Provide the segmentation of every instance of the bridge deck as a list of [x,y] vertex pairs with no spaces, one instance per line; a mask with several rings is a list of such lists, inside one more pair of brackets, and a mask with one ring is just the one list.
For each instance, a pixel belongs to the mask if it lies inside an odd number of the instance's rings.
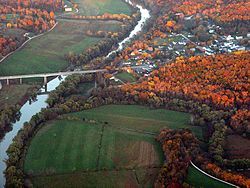
[[99,69],[97,70],[93,70],[77,71],[60,72],[55,73],[51,73],[37,74],[21,75],[8,76],[4,76],[0,77],[0,80],[5,80],[9,79],[9,80],[13,79],[30,78],[40,78],[38,77],[42,78],[47,77],[62,76],[66,76],[74,74],[86,74],[102,72],[107,72],[107,70],[105,69]]

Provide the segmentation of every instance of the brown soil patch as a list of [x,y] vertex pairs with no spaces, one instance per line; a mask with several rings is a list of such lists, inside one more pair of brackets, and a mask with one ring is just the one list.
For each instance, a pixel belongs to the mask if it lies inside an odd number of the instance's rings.
[[250,139],[245,138],[239,135],[230,135],[226,137],[226,142],[225,146],[226,154],[227,154],[229,159],[233,159],[248,158],[250,159]]
[[121,150],[124,150],[119,152],[121,152],[125,155],[123,160],[119,155],[119,157],[117,156],[114,160],[117,165],[117,166],[130,167],[142,167],[153,166],[159,164],[159,161],[158,156],[155,150],[153,145],[147,142],[143,141],[138,141],[136,142],[130,142],[126,147]]

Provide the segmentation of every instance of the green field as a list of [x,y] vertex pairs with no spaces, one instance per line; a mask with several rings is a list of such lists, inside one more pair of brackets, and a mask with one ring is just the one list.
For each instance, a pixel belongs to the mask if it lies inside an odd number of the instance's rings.
[[100,134],[101,129],[99,125],[95,126],[89,124],[76,121],[56,121],[49,124],[40,131],[32,141],[28,154],[26,158],[25,167],[26,172],[32,171],[36,173],[41,172],[46,172],[46,170],[52,170],[58,173],[72,172],[77,170],[86,169],[95,169],[98,151],[98,146]]
[[[162,110],[151,110],[146,107],[134,105],[109,105],[93,109],[87,110],[82,112],[67,114],[62,117],[63,119],[50,122],[39,131],[32,141],[27,154],[25,162],[25,172],[35,174],[44,174],[51,172],[56,174],[49,177],[39,175],[32,178],[33,183],[39,187],[58,187],[77,186],[85,185],[88,188],[94,185],[106,185],[112,187],[121,187],[127,184],[138,186],[138,181],[143,185],[152,186],[154,181],[163,162],[163,155],[160,144],[155,140],[155,136],[159,133],[160,129],[165,127],[178,128],[192,128],[188,123],[190,116],[189,114],[172,111]],[[196,134],[200,134],[200,130],[196,126],[195,130]],[[76,120],[66,120],[71,118]],[[120,180],[118,185],[116,180]]]
[[201,173],[195,168],[191,166],[190,166],[188,170],[188,175],[186,179],[186,182],[191,185],[195,187],[206,188],[230,188],[231,186],[225,184],[213,179],[208,177],[205,175]]
[[136,81],[136,79],[132,74],[125,72],[120,72],[122,73],[118,73],[118,74],[114,76],[117,78],[123,81],[124,82],[130,82],[131,83]]
[[99,30],[110,31],[119,30],[120,26],[117,22],[98,22],[94,23],[74,21],[68,21],[64,20],[59,22],[58,26],[51,32],[45,35],[38,38],[34,39],[27,44],[24,48],[16,52],[2,63],[0,65],[0,76],[6,75],[29,74],[35,73],[54,72],[65,69],[68,65],[68,63],[63,56],[69,52],[72,52],[77,54],[81,53],[85,49],[99,42],[102,39],[100,38],[89,37],[84,35],[84,31],[91,29],[95,30]]
[[71,51],[78,53],[85,49],[85,48],[98,42],[100,39],[94,38],[86,37],[80,33],[81,25],[77,26],[74,24],[66,24],[69,22],[60,22],[58,26],[51,32],[41,37],[35,39],[30,42],[22,49],[11,56],[6,60],[0,64],[0,75],[30,74],[35,73],[51,72],[55,72],[66,68],[68,65],[67,61],[64,58],[64,54]]
[[22,85],[16,85],[4,86],[0,91],[0,109],[4,107],[6,105],[14,105],[20,102],[27,92],[27,91],[33,86],[24,84]]
[[[52,187],[50,188],[58,187],[62,188],[77,187],[105,187],[110,188],[127,187],[152,187],[155,179],[158,173],[158,169],[148,169],[145,173],[145,169],[138,169],[135,171],[128,170],[112,171],[101,171],[97,172],[79,173],[63,175],[36,177],[32,179],[34,183],[34,187]],[[137,178],[135,177],[137,173]],[[139,181],[140,186],[138,184]]]
[[132,12],[130,8],[127,3],[126,3],[122,0],[74,0],[74,2],[78,4],[79,10],[79,14],[88,15],[103,15],[104,13],[119,14],[124,14],[131,15]]
[[161,128],[167,127],[173,129],[180,128],[189,128],[195,133],[198,138],[202,137],[201,127],[190,126],[189,123],[190,118],[190,114],[179,112],[174,111],[170,111],[162,109],[151,110],[148,108],[142,106],[132,105],[123,106],[119,105],[107,105],[85,111],[80,112],[71,114],[73,116],[81,118],[94,119],[100,121],[107,121],[109,126],[120,128],[120,127],[125,128],[133,129],[135,130],[152,132],[158,134]]

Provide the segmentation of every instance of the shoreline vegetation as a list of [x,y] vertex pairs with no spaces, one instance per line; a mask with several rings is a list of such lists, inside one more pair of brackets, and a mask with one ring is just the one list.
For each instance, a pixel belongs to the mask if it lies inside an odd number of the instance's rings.
[[[45,58],[43,54],[42,57],[39,46],[41,47],[42,43],[38,42],[41,40],[48,44],[48,41],[54,40],[56,36],[51,33],[54,33],[58,36],[57,32],[53,30],[63,27],[67,27],[67,22],[61,20],[59,26],[57,22],[50,30],[38,35],[30,38],[25,42],[15,51],[10,53],[5,61],[11,61],[9,62],[0,62],[0,75],[5,75],[5,71],[6,72],[14,74],[18,73],[27,74],[32,68],[32,73],[38,73],[43,69],[44,65],[38,66],[37,63],[42,61],[41,57]],[[138,15],[133,15],[133,17],[128,16],[122,17],[122,20],[119,19],[119,15],[118,14],[114,17],[122,22],[120,23],[127,24],[127,29],[123,26],[123,33],[119,32],[116,36],[106,36],[106,31],[103,33],[105,34],[102,39],[102,42],[99,42],[99,47],[96,43],[100,41],[99,36],[93,36],[88,37],[87,35],[86,39],[83,38],[85,44],[82,46],[82,44],[71,47],[75,52],[77,48],[79,52],[73,54],[75,54],[80,53],[79,49],[82,51],[85,47],[87,50],[85,59],[89,61],[90,60],[100,55],[100,53],[105,54],[109,52],[113,45],[123,38],[125,38],[136,23],[139,18]],[[27,92],[25,96],[16,103],[8,107],[3,111],[1,111],[2,120],[1,125],[1,130],[3,130],[1,137],[4,137],[4,133],[9,131],[11,124],[16,118],[12,118],[14,111],[16,115],[19,111],[21,106],[24,104],[24,100],[28,100],[30,97],[34,99],[35,93],[30,94]],[[58,62],[62,64],[62,58],[65,63],[66,60],[71,61],[72,57],[65,54],[71,50],[69,49],[62,53],[61,49],[60,51],[61,57]],[[17,59],[27,60],[28,63],[32,62],[34,65],[31,64],[24,69],[23,65]],[[43,60],[49,62],[56,62],[58,61],[51,57],[56,55],[53,53]],[[64,64],[64,68],[60,65],[61,69],[69,68],[75,66],[73,62]],[[38,57],[32,59],[30,55],[34,56],[36,53],[32,50],[35,46],[39,51]],[[47,71],[60,70],[53,64],[53,69],[48,63]],[[62,30],[63,34],[61,38],[59,36],[58,40],[63,40],[64,36],[68,31],[66,28],[66,31]],[[114,23],[114,27],[111,22],[110,29],[115,32],[116,28]],[[41,82],[38,80],[32,80],[27,81],[29,82],[33,82],[32,85],[36,82]],[[108,29],[108,27],[104,26],[97,26],[100,28]],[[77,23],[71,26],[75,27],[77,31]],[[13,111],[13,113],[7,114],[7,111]],[[105,20],[110,20],[110,18],[106,16]],[[106,37],[115,37],[111,40]],[[78,35],[72,38],[74,39],[76,37],[78,41]],[[109,44],[110,48],[106,48],[107,44]],[[48,35],[53,35],[53,38],[52,36],[48,38]],[[4,95],[3,95],[2,97],[8,97]],[[33,86],[29,89],[32,90]],[[1,90],[1,96],[3,93]],[[61,25],[62,23],[66,25]],[[6,67],[11,66],[6,69]],[[47,53],[47,50],[44,51]],[[105,45],[105,49],[103,48]],[[18,89],[18,85],[16,89]],[[19,105],[15,104],[19,103]],[[44,47],[41,48],[45,49]],[[132,10],[135,11],[135,9]]]
[[[51,93],[48,101],[50,105],[50,108],[46,109],[34,116],[30,122],[26,123],[22,131],[18,134],[13,143],[8,150],[9,160],[7,161],[8,167],[5,173],[6,174],[7,182],[11,183],[14,180],[8,178],[10,169],[13,170],[12,165],[19,172],[19,167],[22,172],[23,170],[25,157],[27,154],[29,146],[35,134],[39,134],[39,130],[44,127],[46,122],[57,118],[66,113],[67,114],[71,112],[86,111],[93,108],[94,109],[100,106],[106,108],[108,107],[102,105],[115,104],[127,104],[150,105],[142,98],[134,98],[130,95],[126,95],[125,99],[122,89],[113,86],[108,88],[99,88],[92,92],[91,98],[87,98],[80,96],[77,90],[73,91],[69,88],[65,88],[63,85],[71,83],[75,83],[74,89],[79,83],[83,83],[92,79],[91,77],[81,76],[78,79],[75,75],[73,78],[68,77],[57,90]],[[183,130],[177,130],[163,129],[158,137],[162,144],[167,143],[173,139],[177,139],[176,134],[181,134],[185,135],[183,142],[187,142],[185,139],[192,135],[195,145],[191,144],[192,140],[188,139],[193,148],[189,148],[187,144],[186,147],[191,152],[187,152],[184,150],[180,150],[191,156],[189,156],[193,161],[194,159],[196,164],[200,164],[203,168],[207,169],[210,160],[206,158],[206,154],[202,153],[198,146],[198,142],[191,132],[185,129]],[[204,104],[202,106],[202,111],[197,113],[196,108],[200,108],[200,104],[193,102],[184,103],[184,101],[176,103],[173,100],[166,103],[165,108],[166,109],[189,112],[193,114],[196,118],[193,120],[197,125],[199,127],[200,118],[204,118],[208,121],[206,113],[207,113],[208,106]],[[91,119],[85,115],[76,116],[75,118],[66,116],[67,121],[79,121],[79,120],[93,123],[91,127],[99,121],[93,120],[93,116],[90,114]],[[211,122],[216,123],[213,121],[221,122],[223,118],[226,114],[224,114],[219,111],[213,111],[209,112],[218,118],[213,118]],[[161,183],[161,178],[168,174],[162,167],[162,171],[158,177],[158,183]],[[19,178],[18,181],[24,182],[21,177],[23,177],[23,174],[17,175],[14,177]],[[182,172],[187,174],[187,168],[190,161],[186,161],[186,170]],[[24,178],[28,178],[25,181],[31,183],[29,179],[30,176],[26,174]],[[152,108],[160,108],[160,106],[156,106],[150,102]],[[19,152],[19,160],[13,160]],[[58,133],[52,133],[57,139]],[[48,171],[49,175],[55,171]],[[133,114],[131,110],[127,111],[131,114]],[[66,121],[63,117],[61,121]],[[168,157],[170,155],[166,149]],[[104,123],[110,121],[104,120]],[[24,138],[21,138],[25,135],[28,135]],[[172,162],[168,160],[169,165]],[[114,96],[111,98],[110,93]],[[22,147],[18,147],[19,143]],[[163,136],[166,134],[170,136]],[[48,136],[52,139],[54,137]],[[163,178],[165,182],[167,179]],[[74,80],[80,80],[77,82]],[[193,154],[195,157],[191,157]],[[204,139],[206,139],[203,134]]]
[[[67,51],[64,55],[64,62],[68,62],[69,70],[76,67],[87,68],[97,68],[104,67],[111,72],[106,74],[74,75],[68,77],[53,91],[49,95],[47,101],[48,107],[42,110],[31,118],[18,133],[7,151],[8,156],[5,173],[7,187],[18,186],[71,186],[83,184],[91,185],[95,184],[121,186],[127,185],[133,187],[141,185],[159,187],[212,187],[228,187],[222,180],[236,186],[249,188],[250,184],[249,174],[250,160],[244,153],[250,148],[243,144],[239,149],[240,155],[236,155],[235,145],[227,148],[225,144],[231,142],[249,140],[249,84],[247,80],[249,51],[240,51],[221,53],[219,46],[210,56],[207,49],[215,45],[214,41],[222,40],[223,36],[237,32],[238,43],[246,46],[246,28],[250,18],[246,13],[250,9],[242,2],[233,1],[230,5],[223,1],[217,1],[213,10],[210,1],[190,0],[186,2],[178,1],[173,4],[171,0],[137,0],[151,10],[152,17],[142,32],[121,51],[106,59],[104,57],[116,44],[119,40],[127,36],[132,27],[138,22],[140,16],[137,12],[130,16],[110,14],[98,15],[67,15],[64,19],[69,23],[77,22],[75,26],[82,24],[86,21],[111,19],[117,24],[121,23],[127,26],[119,31],[120,26],[108,27],[98,26],[98,33],[95,26],[91,29],[83,32],[86,38],[98,38],[97,44],[82,52]],[[146,76],[142,77],[129,67],[121,66],[127,64],[132,65],[135,61],[135,65],[147,64],[153,67],[150,71],[141,72]],[[180,50],[173,48],[174,52],[168,51],[170,44],[170,36],[178,40],[175,45],[185,44],[185,48]],[[217,181],[190,166],[190,162],[195,164],[200,170],[222,181]],[[121,67],[121,71],[113,73],[111,69]],[[115,84],[109,78],[120,81],[122,85]],[[209,178],[202,182],[196,177]],[[75,9],[81,4],[72,3]],[[89,83],[96,82],[95,88]],[[47,143],[48,147],[44,147],[43,143]],[[201,49],[197,54],[196,48]],[[49,13],[50,19],[54,16]],[[235,155],[229,157],[231,152]],[[118,179],[121,184],[116,184]]]

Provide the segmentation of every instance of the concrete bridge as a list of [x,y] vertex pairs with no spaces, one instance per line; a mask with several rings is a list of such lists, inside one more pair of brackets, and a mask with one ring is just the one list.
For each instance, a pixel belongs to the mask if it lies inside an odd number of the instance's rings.
[[4,76],[0,77],[0,83],[1,81],[1,80],[6,81],[6,84],[9,85],[11,80],[19,79],[20,84],[22,84],[22,80],[26,78],[43,78],[44,80],[44,85],[46,85],[48,81],[48,78],[51,77],[63,76],[67,76],[75,74],[90,74],[97,73],[106,72],[109,70],[103,69],[100,69],[96,70],[92,70],[74,71],[61,72],[53,73],[36,74],[22,75]]
[[[2,85],[1,81],[6,81],[7,86],[8,85],[10,84],[10,80],[14,80],[19,79],[20,84],[22,84],[22,80],[26,78],[43,78],[44,80],[44,85],[46,85],[48,81],[48,78],[51,77],[63,76],[67,76],[75,74],[91,74],[95,73],[108,72],[108,70],[106,69],[98,69],[94,70],[90,70],[74,71],[58,72],[54,73],[50,73],[32,74],[22,75],[4,76],[0,77],[0,88]],[[149,67],[147,66],[141,65],[143,66],[128,66],[132,69],[144,69]],[[119,70],[119,68],[117,68],[113,70]]]

